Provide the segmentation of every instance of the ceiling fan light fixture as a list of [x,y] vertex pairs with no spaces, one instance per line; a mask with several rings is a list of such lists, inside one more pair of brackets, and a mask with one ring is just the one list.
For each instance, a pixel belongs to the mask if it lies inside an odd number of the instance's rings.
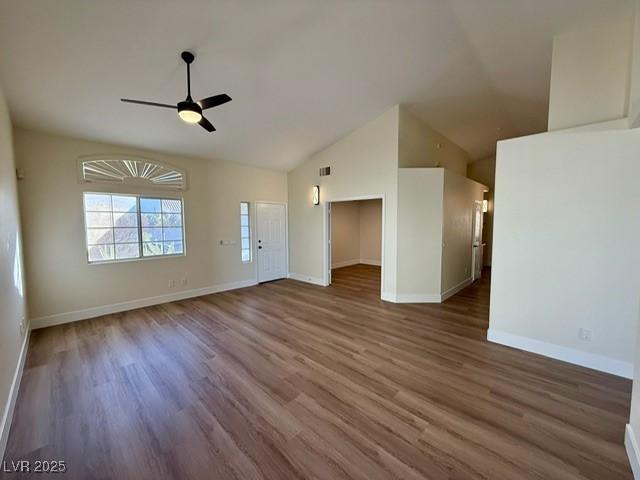
[[178,114],[182,120],[188,123],[193,124],[198,123],[202,118],[202,108],[196,103],[187,101],[178,103]]
[[192,124],[197,124],[209,133],[214,133],[216,129],[207,118],[202,115],[203,110],[208,109],[222,105],[232,100],[230,96],[226,94],[220,94],[207,97],[196,102],[194,102],[191,96],[190,73],[190,64],[194,61],[195,57],[192,52],[182,51],[181,57],[186,64],[187,76],[187,94],[186,99],[176,105],[123,98],[120,99],[123,102],[172,109],[177,111],[180,118],[187,123]]

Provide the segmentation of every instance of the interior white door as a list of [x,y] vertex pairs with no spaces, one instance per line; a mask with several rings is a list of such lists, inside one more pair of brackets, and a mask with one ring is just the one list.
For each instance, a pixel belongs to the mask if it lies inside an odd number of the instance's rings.
[[483,262],[483,246],[482,239],[483,217],[482,202],[475,201],[473,216],[473,227],[472,250],[472,280],[474,281],[481,278]]
[[286,208],[284,204],[264,203],[256,203],[257,243],[258,282],[265,282],[286,277],[287,260]]

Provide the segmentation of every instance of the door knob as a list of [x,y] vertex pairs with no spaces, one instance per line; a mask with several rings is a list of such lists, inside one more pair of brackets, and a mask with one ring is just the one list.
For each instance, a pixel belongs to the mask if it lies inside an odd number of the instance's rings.
[[262,249],[262,246],[258,246],[258,249]]

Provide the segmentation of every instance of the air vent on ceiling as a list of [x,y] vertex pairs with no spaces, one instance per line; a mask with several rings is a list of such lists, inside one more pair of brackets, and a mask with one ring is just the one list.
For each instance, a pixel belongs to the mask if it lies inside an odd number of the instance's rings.
[[321,177],[324,176],[328,176],[331,174],[330,167],[331,166],[327,166],[325,167],[321,167],[319,170],[319,174]]

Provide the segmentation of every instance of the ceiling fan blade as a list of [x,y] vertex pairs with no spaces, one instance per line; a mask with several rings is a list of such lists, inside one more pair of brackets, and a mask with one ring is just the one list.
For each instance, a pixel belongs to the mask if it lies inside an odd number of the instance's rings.
[[121,99],[122,102],[152,106],[176,109],[177,107],[176,105],[172,105],[160,103],[144,101],[128,99]]
[[232,100],[227,94],[219,94],[203,99],[198,102],[203,110],[221,105],[228,102]]
[[214,126],[203,116],[199,122],[198,122],[200,126],[201,126],[210,133],[216,130]]

